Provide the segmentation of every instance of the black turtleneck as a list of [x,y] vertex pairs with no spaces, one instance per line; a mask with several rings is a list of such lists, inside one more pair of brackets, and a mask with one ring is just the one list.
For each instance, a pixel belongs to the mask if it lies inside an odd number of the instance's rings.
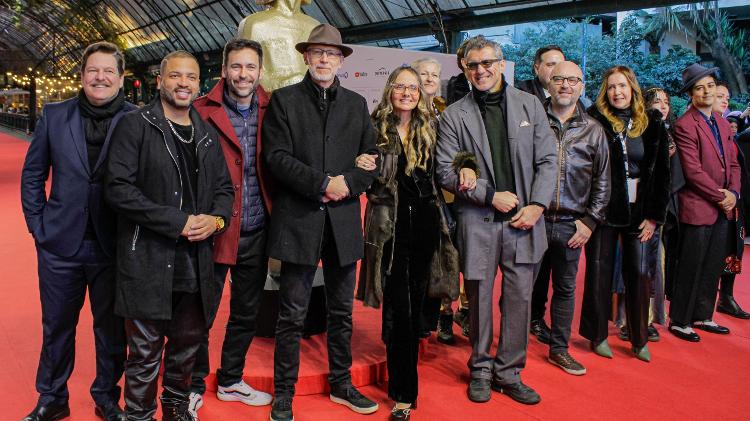
[[[644,157],[645,153],[642,136],[638,136],[634,138],[628,136],[626,142],[628,170],[628,178],[640,178],[640,165]],[[627,127],[632,115],[631,109],[628,108],[623,110],[617,109],[613,110],[613,114],[625,124],[625,129],[627,132]]]
[[[473,90],[472,92],[480,110],[488,139],[492,158],[495,186],[495,192],[507,191],[515,193],[515,184],[507,128],[507,111],[506,90],[507,84],[503,79],[501,89],[495,92]],[[504,221],[510,219],[516,212],[515,208],[507,212],[495,211],[495,221]]]

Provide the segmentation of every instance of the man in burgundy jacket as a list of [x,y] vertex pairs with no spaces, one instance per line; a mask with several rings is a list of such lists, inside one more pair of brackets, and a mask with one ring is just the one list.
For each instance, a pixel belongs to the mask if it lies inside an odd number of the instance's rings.
[[[265,230],[271,209],[269,185],[261,157],[261,127],[269,96],[259,84],[262,73],[262,48],[257,42],[244,39],[233,39],[226,43],[223,54],[222,78],[210,92],[193,103],[194,107],[206,121],[217,129],[234,187],[235,195],[231,222],[225,232],[216,236],[214,248],[215,278],[223,283],[229,270],[232,278],[231,289],[230,313],[222,348],[221,365],[217,371],[218,399],[224,401],[239,401],[252,406],[267,405],[273,400],[270,395],[253,389],[242,380],[245,358],[256,331],[256,317],[267,275],[266,236]],[[207,336],[197,355],[192,383],[189,409],[197,421],[197,411],[202,405],[202,395],[205,391],[205,377],[209,371]]]
[[717,68],[709,69],[694,63],[683,71],[683,87],[681,91],[689,94],[692,106],[674,125],[675,139],[684,171],[686,185],[679,193],[680,221],[684,227],[679,260],[670,309],[670,332],[682,339],[696,343],[700,338],[693,328],[719,334],[728,334],[730,330],[715,323],[712,319],[719,278],[736,237],[734,210],[740,191],[740,169],[737,159],[737,154],[728,122],[712,110],[715,99]]

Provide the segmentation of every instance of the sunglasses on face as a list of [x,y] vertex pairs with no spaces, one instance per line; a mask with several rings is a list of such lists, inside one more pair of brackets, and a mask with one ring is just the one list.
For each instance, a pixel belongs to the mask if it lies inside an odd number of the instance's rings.
[[488,60],[484,60],[477,62],[467,62],[465,65],[466,68],[472,71],[476,71],[479,67],[480,64],[483,68],[487,69],[491,68],[494,64],[501,61],[500,59],[490,59]]

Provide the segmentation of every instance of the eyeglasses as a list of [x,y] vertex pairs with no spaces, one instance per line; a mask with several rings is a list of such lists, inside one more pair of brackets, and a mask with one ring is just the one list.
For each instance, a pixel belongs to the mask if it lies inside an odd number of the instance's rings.
[[327,50],[316,48],[312,48],[307,50],[307,51],[312,57],[316,59],[320,59],[325,54],[330,58],[334,58],[339,59],[343,57],[343,55],[340,51],[334,50]]
[[480,64],[481,64],[483,68],[488,69],[492,67],[494,63],[502,61],[499,59],[490,59],[488,60],[483,60],[479,62],[467,62],[465,66],[468,69],[472,71],[476,71],[478,68]]
[[391,84],[393,91],[399,94],[403,94],[407,89],[411,92],[414,93],[418,93],[419,91],[419,86],[417,85],[392,84]]
[[571,86],[575,86],[580,82],[582,82],[582,79],[578,77],[572,76],[574,77],[553,76],[551,79],[553,83],[557,85],[562,85],[567,79],[568,84]]

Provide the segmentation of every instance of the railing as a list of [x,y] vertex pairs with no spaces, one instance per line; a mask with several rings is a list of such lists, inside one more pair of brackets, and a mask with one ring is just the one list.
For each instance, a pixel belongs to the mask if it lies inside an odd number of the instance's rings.
[[0,112],[0,125],[23,131],[27,134],[31,134],[30,127],[30,120],[28,114],[20,114],[12,113]]

